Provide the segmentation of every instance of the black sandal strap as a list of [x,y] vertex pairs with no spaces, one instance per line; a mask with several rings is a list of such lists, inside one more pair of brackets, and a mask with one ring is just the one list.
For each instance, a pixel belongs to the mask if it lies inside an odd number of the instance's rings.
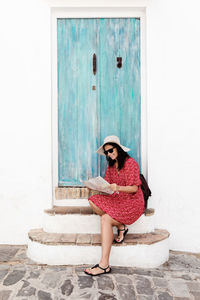
[[124,229],[118,229],[118,231],[125,231],[126,229],[124,223],[123,226],[124,224]]
[[99,267],[99,264],[97,264],[92,267],[90,268],[93,269]]
[[106,274],[106,270],[109,268],[109,264],[106,268],[102,268],[99,264],[97,264],[90,269],[98,268],[97,267],[104,271]]

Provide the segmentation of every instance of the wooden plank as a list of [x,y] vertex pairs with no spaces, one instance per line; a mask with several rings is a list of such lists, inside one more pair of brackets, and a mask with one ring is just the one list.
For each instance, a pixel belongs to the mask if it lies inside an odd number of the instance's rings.
[[[140,20],[132,19],[100,19],[100,55],[101,59],[100,70],[101,76],[99,80],[100,100],[100,120],[101,144],[106,136],[111,135],[116,135],[120,137],[121,143],[125,145],[131,149],[130,153],[138,162],[140,165]],[[101,158],[101,175],[103,176],[106,165],[105,158]],[[122,68],[117,67],[117,57],[122,57]]]
[[140,154],[141,152],[141,91],[140,60],[140,20],[136,19],[119,19],[120,25],[119,33],[120,41],[120,50],[119,48],[120,55],[123,59],[123,66],[120,70],[119,75],[119,84],[123,81],[123,88],[119,88],[119,95],[120,99],[119,104],[119,110],[123,112],[120,116],[120,137],[122,141],[122,144],[126,145],[132,150],[128,153],[133,157],[134,157],[140,166],[141,160]]
[[95,152],[97,148],[98,138],[96,134],[98,125],[96,99],[96,91],[91,88],[96,84],[96,77],[93,73],[92,59],[97,47],[96,23],[96,19],[60,19],[58,22],[58,121],[59,143],[59,185],[81,185],[82,181],[94,176],[98,176],[98,159]]
[[[120,112],[118,109],[119,100],[118,93],[119,88],[118,85],[118,80],[117,80],[119,71],[116,67],[116,58],[119,54],[119,23],[118,19],[99,19],[99,30],[100,34],[99,49],[100,62],[99,71],[99,81],[98,81],[100,93],[99,95],[100,111],[100,136],[101,144],[106,136],[111,135],[119,135],[120,127],[119,118],[120,120]],[[100,157],[100,168],[101,176],[104,176],[105,171],[107,164],[105,157]]]

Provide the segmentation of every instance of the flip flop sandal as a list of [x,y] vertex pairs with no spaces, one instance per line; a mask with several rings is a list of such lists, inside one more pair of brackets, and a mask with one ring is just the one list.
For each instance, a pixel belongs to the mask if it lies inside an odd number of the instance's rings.
[[[103,274],[107,274],[111,272],[111,268],[108,266],[105,268],[100,267],[99,264],[97,264],[90,269],[98,268],[97,267],[102,270],[104,271],[104,272],[97,274],[93,274],[86,271],[86,268],[84,271],[87,275],[96,276],[102,275]],[[109,271],[105,271],[108,269],[109,267]]]
[[116,243],[120,244],[121,243],[124,241],[125,237],[128,232],[128,228],[126,229],[125,230],[125,225],[123,224],[124,225],[124,229],[118,229],[117,233],[119,237],[120,233],[120,231],[123,231],[123,236],[122,240],[119,241],[119,243],[115,238],[113,242]]

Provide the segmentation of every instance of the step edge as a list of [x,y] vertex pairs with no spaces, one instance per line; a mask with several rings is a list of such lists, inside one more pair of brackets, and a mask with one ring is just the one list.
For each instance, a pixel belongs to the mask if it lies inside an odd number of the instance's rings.
[[[63,245],[83,246],[87,245],[88,246],[99,246],[102,244],[98,241],[100,237],[100,234],[72,234],[52,233],[48,233],[44,231],[44,230],[40,228],[41,229],[32,229],[28,232],[28,236],[31,241],[34,242],[46,245],[51,245],[58,246],[56,245],[65,246]],[[166,239],[169,238],[170,234],[167,230],[163,229],[155,229],[155,231],[153,232],[141,234],[135,234],[137,233],[131,234],[127,234],[127,237],[131,236],[129,235],[133,235],[146,236],[151,234],[155,236],[160,234],[160,238],[156,240],[152,240],[151,242],[145,242],[145,240],[143,240],[143,242],[138,241],[130,242],[125,241],[124,243],[120,244],[114,244],[112,245],[117,247],[121,246],[125,246],[146,245],[151,245]],[[72,241],[68,241],[56,242],[39,240],[39,238],[43,235],[45,234],[49,236],[56,235],[60,236],[60,238],[68,235],[70,237],[74,238],[73,243]],[[87,236],[90,235],[91,237],[91,242],[89,243],[85,242],[77,244],[77,240],[79,236]],[[35,237],[30,234],[34,234],[35,233],[39,235],[39,237]],[[95,238],[96,236],[96,240],[95,242]]]
[[[70,214],[78,215],[76,214],[85,215],[91,215],[96,214],[91,208],[90,210],[90,206],[86,207],[87,206],[56,206],[54,205],[53,207],[49,209],[45,209],[44,212],[45,213],[52,216],[59,215],[66,215]],[[146,208],[143,214],[147,217],[152,216],[155,214],[155,209],[153,208]],[[70,209],[68,210],[72,212],[63,211],[66,209]],[[54,211],[57,209],[59,211]],[[60,208],[60,212],[59,210]],[[74,212],[73,210],[74,208]],[[79,209],[79,213],[78,211]],[[88,213],[87,211],[88,209]]]

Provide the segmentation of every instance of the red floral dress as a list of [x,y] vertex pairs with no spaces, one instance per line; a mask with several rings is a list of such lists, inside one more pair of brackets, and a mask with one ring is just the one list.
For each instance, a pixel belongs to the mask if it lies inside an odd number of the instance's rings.
[[107,168],[105,176],[105,180],[109,182],[110,184],[115,183],[120,186],[131,186],[135,185],[139,186],[139,187],[136,193],[119,192],[118,195],[115,191],[112,195],[94,195],[89,198],[90,202],[91,201],[98,207],[114,219],[123,224],[127,224],[128,225],[133,223],[143,214],[144,210],[144,199],[143,194],[141,188],[141,184],[139,166],[137,162],[133,158],[129,157],[126,160],[122,169],[118,172],[115,166],[109,167]]

